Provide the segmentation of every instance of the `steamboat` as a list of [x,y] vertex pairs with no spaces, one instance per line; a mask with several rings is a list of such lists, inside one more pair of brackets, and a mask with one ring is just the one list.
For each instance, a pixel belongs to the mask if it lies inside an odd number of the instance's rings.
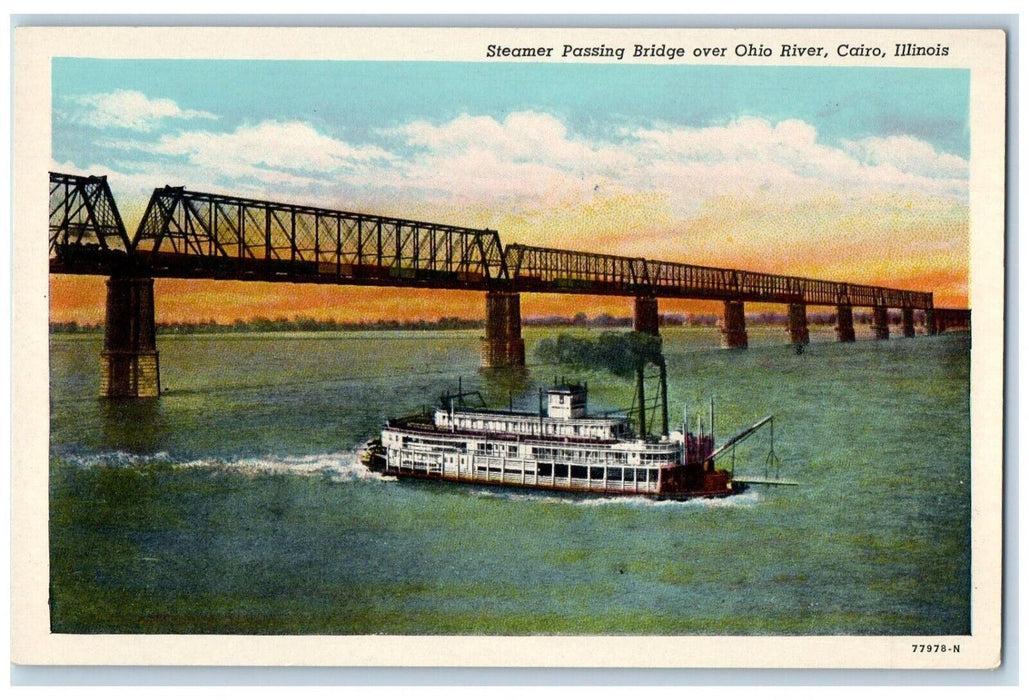
[[[681,500],[730,496],[746,487],[743,480],[733,478],[733,471],[715,467],[716,458],[733,450],[736,445],[773,419],[769,415],[715,448],[713,401],[707,431],[699,418],[696,432],[691,432],[685,419],[680,429],[669,432],[662,381],[662,434],[649,437],[645,428],[634,430],[628,416],[589,415],[587,385],[562,381],[539,393],[538,412],[494,409],[469,404],[468,398],[477,397],[483,405],[479,392],[444,392],[438,406],[416,415],[388,420],[379,437],[367,442],[361,461],[372,470],[391,476],[541,490]],[[639,426],[646,426],[642,389],[639,390]]]

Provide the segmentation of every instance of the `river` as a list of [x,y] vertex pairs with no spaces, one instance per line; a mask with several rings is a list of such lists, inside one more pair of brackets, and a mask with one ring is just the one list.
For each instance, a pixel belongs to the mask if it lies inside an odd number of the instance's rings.
[[[525,372],[479,371],[479,331],[158,335],[163,395],[155,401],[98,400],[100,333],[51,335],[51,625],[54,632],[101,633],[402,634],[969,634],[970,625],[970,505],[969,336],[960,334],[839,344],[831,341],[832,329],[812,328],[813,343],[797,355],[781,329],[752,328],[748,351],[719,351],[716,329],[663,328],[673,421],[715,403],[720,437],[773,413],[781,475],[799,486],[755,487],[728,499],[657,503],[635,498],[581,498],[381,479],[358,464],[359,447],[389,416],[412,412],[458,384],[480,390],[492,404],[534,407],[537,388],[559,375],[589,381],[591,410],[625,408],[632,398],[630,381],[596,371],[533,364],[533,344],[556,330],[525,329],[530,366]],[[761,433],[737,452],[737,474],[763,474],[769,436]]]

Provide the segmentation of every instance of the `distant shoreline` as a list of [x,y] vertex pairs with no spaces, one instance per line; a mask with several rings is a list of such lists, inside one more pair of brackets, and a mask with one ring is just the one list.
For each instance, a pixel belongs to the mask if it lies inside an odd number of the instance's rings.
[[[255,318],[247,321],[239,320],[229,323],[209,321],[157,323],[157,333],[161,335],[183,335],[213,333],[271,333],[294,332],[479,330],[485,327],[481,319],[463,319],[455,317],[445,317],[434,321],[408,321],[382,320],[359,322],[326,321],[305,318],[285,319]],[[573,317],[548,316],[527,318],[522,321],[523,327],[612,329],[632,327],[632,317],[615,317],[605,314],[590,318],[581,313]],[[666,327],[718,328],[719,319],[715,314],[685,315],[681,314],[661,315],[660,325]],[[84,324],[72,322],[50,322],[49,329],[51,333],[98,333],[104,330],[104,323]],[[761,327],[784,327],[787,322],[787,315],[763,313],[746,316],[748,326]],[[835,325],[835,313],[809,314],[808,323],[813,326]],[[854,322],[868,325],[871,321],[871,313],[854,312]],[[891,324],[900,324],[900,317],[898,313],[896,319],[890,318]]]

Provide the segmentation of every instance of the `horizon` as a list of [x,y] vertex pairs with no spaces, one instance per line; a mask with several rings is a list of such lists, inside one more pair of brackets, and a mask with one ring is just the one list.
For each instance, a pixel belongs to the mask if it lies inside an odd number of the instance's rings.
[[[291,318],[282,316],[275,317],[259,316],[222,321],[209,318],[191,320],[157,321],[155,325],[159,328],[186,326],[214,326],[226,328],[267,324],[315,324],[359,327],[376,326],[443,326],[447,324],[478,328],[485,325],[484,318],[445,316],[434,319],[425,318],[404,320],[389,318],[366,319],[350,321],[337,318],[323,319],[297,315]],[[591,317],[582,311],[572,315],[545,315],[523,316],[522,321],[524,325],[561,327],[620,328],[633,325],[632,315],[616,316],[603,312]],[[667,327],[684,326],[709,326],[717,324],[720,318],[717,313],[659,313],[659,325]],[[747,325],[763,326],[782,325],[790,318],[787,312],[746,312]],[[87,329],[99,329],[105,326],[104,321],[81,323],[77,321],[58,321],[50,319],[49,328],[60,327]],[[835,311],[809,313],[808,322],[812,325],[823,325],[835,322]],[[872,312],[859,309],[853,312],[855,323],[870,324],[872,319]],[[889,319],[891,325],[899,325],[901,321],[900,311],[890,310]],[[925,311],[915,310],[916,323],[920,323]]]

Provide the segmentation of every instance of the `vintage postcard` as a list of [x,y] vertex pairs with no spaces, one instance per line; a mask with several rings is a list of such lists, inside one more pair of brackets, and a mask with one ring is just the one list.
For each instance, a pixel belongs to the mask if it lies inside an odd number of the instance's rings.
[[15,33],[14,660],[17,664],[917,668],[994,668],[1000,663],[1006,37],[1002,30],[86,28],[19,28]]

